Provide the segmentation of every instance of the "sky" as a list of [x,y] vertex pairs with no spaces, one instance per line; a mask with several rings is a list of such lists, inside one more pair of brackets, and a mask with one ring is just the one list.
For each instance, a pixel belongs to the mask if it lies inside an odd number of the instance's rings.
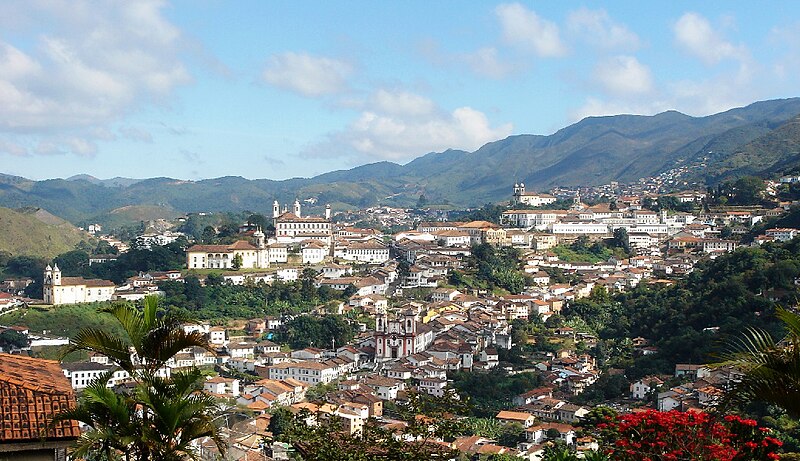
[[762,100],[800,96],[800,1],[605,1],[579,2],[393,1],[201,1],[3,0],[0,9],[0,172],[34,179],[65,178],[79,173],[100,177],[168,177],[191,180],[229,176],[276,179],[306,177],[381,160],[404,164],[418,156],[451,148],[473,151],[486,143],[517,134],[550,134],[585,117],[625,113],[651,115],[671,109],[699,117]]

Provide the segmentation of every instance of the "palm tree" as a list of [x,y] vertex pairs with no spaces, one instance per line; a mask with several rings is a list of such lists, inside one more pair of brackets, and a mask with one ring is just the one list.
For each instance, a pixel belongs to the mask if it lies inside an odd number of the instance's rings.
[[77,334],[64,354],[79,350],[96,352],[107,357],[132,376],[139,374],[154,376],[172,357],[183,349],[191,347],[199,347],[208,348],[208,343],[200,332],[187,333],[180,327],[186,319],[169,313],[158,314],[158,298],[150,295],[144,299],[144,306],[142,310],[127,304],[117,304],[101,310],[112,315],[125,332],[125,337],[119,337],[110,332],[96,328],[84,328]]
[[212,397],[198,390],[202,377],[200,370],[193,368],[188,371],[177,371],[166,377],[160,372],[171,358],[183,349],[191,347],[208,348],[207,340],[199,333],[185,333],[181,327],[182,319],[167,313],[159,313],[157,298],[147,297],[142,310],[128,305],[118,305],[103,309],[118,321],[125,334],[117,336],[98,329],[85,329],[78,333],[65,353],[80,350],[97,352],[110,358],[119,368],[128,372],[135,384],[128,392],[116,393],[107,386],[113,374],[112,370],[95,380],[84,391],[76,408],[60,413],[56,420],[77,420],[91,427],[79,439],[73,450],[73,456],[108,460],[119,459],[143,461],[153,459],[171,461],[197,457],[191,442],[204,437],[212,438],[220,451],[224,453],[224,444],[213,421],[219,410]]
[[733,383],[731,388],[726,394],[722,403],[728,406],[746,404],[752,402],[763,402],[783,408],[791,417],[800,418],[800,315],[785,309],[778,309],[776,314],[789,333],[777,343],[768,332],[758,329],[749,329],[745,336],[734,343],[730,351],[723,355],[724,362],[714,365],[718,367],[729,366],[742,373],[742,377]]

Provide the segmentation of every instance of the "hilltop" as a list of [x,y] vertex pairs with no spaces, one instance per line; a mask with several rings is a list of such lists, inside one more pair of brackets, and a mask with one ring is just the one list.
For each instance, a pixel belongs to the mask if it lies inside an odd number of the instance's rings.
[[273,199],[288,203],[298,197],[315,199],[318,204],[331,203],[335,209],[361,208],[373,205],[412,206],[423,193],[430,204],[458,207],[472,206],[509,199],[513,182],[524,181],[529,190],[546,190],[555,186],[586,186],[606,184],[612,181],[631,182],[679,167],[690,167],[696,180],[708,184],[747,174],[770,175],[800,166],[800,97],[760,102],[705,117],[694,117],[670,110],[653,116],[622,115],[587,118],[547,136],[522,134],[489,143],[474,152],[455,150],[426,154],[404,165],[388,162],[379,162],[308,178],[296,178],[280,181],[264,179],[250,180],[232,176],[196,181],[159,178],[136,180],[121,178],[102,180],[86,175],[42,181],[34,181],[14,176],[0,175],[0,206],[14,207],[29,206],[42,207],[74,223],[98,222],[116,224],[149,216],[158,217],[197,211],[251,211],[269,213]]
[[0,251],[5,251],[15,255],[25,255],[52,258],[62,253],[72,250],[82,240],[89,240],[90,236],[66,221],[51,214],[45,210],[38,208],[27,208],[16,210],[5,208],[0,208]]

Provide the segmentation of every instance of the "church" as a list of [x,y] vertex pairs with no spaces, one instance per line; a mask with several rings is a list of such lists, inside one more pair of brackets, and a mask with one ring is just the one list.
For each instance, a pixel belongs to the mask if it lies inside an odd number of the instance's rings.
[[43,283],[43,299],[46,304],[57,305],[110,301],[114,295],[115,289],[114,283],[106,280],[92,279],[85,279],[81,277],[63,277],[58,265],[54,264],[52,268],[49,264],[45,269]]
[[516,205],[521,204],[537,207],[553,203],[557,200],[555,196],[549,194],[529,192],[526,192],[524,183],[518,183],[514,185],[512,202]]
[[375,361],[385,361],[403,358],[425,351],[433,341],[433,331],[428,327],[418,323],[412,310],[405,310],[395,318],[390,318],[382,307],[376,311],[376,324],[374,336],[375,342]]
[[326,246],[331,247],[333,242],[331,215],[331,209],[330,205],[325,206],[325,217],[306,216],[302,216],[300,200],[295,200],[292,212],[288,211],[288,207],[284,206],[282,213],[279,204],[276,200],[273,205],[273,217],[277,242],[286,244],[298,243],[309,240],[317,240],[325,244]]

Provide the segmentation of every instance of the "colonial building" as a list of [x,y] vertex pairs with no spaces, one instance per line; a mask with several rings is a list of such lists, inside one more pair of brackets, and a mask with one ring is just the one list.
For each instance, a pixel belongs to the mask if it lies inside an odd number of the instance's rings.
[[275,201],[273,205],[273,217],[276,234],[276,238],[279,243],[297,243],[309,240],[319,240],[329,247],[333,242],[330,204],[326,206],[325,217],[303,217],[301,213],[301,206],[299,200],[295,200],[293,207],[293,211],[290,213],[285,205],[281,214],[279,202]]
[[112,299],[115,290],[115,286],[113,282],[105,280],[93,279],[85,279],[81,277],[62,277],[61,271],[55,263],[54,268],[48,265],[45,269],[43,283],[43,298],[45,303],[54,305],[109,301]]
[[208,268],[231,269],[234,265],[234,260],[237,256],[241,257],[240,268],[268,268],[271,260],[272,253],[271,248],[266,246],[264,233],[259,229],[254,232],[255,245],[244,240],[240,240],[228,245],[194,245],[187,250],[187,269],[203,269]]
[[513,199],[513,204],[522,204],[536,207],[545,205],[556,202],[556,197],[548,194],[538,193],[526,192],[524,183],[514,184]]

